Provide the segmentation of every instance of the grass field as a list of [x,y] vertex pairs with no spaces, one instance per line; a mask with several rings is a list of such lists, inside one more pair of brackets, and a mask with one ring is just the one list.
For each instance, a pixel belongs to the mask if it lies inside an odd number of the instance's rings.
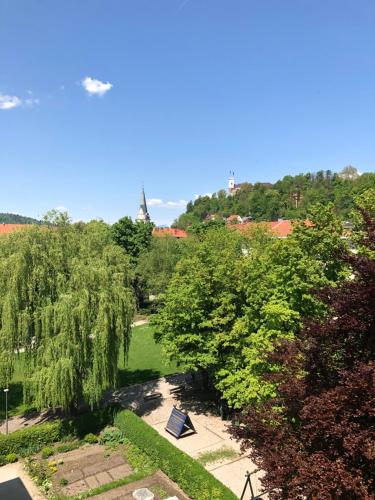
[[[126,363],[121,349],[119,364],[119,385],[122,386],[140,383],[180,371],[175,364],[167,362],[163,356],[160,345],[155,343],[153,335],[153,328],[148,325],[144,325],[133,328],[128,359]],[[9,416],[12,416],[23,413],[29,409],[23,403],[22,383],[23,379],[23,360],[21,354],[19,361],[16,363],[14,376],[12,382],[9,386],[8,400]],[[0,420],[5,418],[5,394],[1,389],[0,396]]]

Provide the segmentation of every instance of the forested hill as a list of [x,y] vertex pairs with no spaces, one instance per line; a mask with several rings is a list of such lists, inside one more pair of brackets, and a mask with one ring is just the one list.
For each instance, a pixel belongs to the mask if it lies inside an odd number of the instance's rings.
[[0,223],[5,224],[42,224],[42,222],[38,220],[25,216],[17,215],[19,214],[5,213],[0,213]]
[[214,215],[224,218],[234,214],[244,217],[250,217],[256,221],[284,219],[298,219],[306,217],[309,207],[317,203],[326,204],[333,201],[338,214],[343,220],[348,218],[354,204],[354,198],[369,188],[375,188],[375,173],[365,173],[360,175],[354,167],[348,166],[339,173],[333,173],[329,170],[291,176],[287,176],[273,184],[269,183],[243,183],[236,193],[230,196],[224,188],[211,196],[200,197],[193,202],[188,203],[186,212],[177,219],[172,226],[184,229],[191,225],[202,221]]

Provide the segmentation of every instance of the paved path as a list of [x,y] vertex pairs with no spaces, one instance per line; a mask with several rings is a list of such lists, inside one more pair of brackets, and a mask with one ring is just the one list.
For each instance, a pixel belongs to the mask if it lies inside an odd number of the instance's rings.
[[2,496],[2,492],[1,485],[10,481],[18,479],[23,483],[16,482],[15,480],[16,489],[12,491],[19,493],[20,496],[13,496],[8,498],[10,500],[16,500],[27,499],[28,497],[23,494],[22,489],[22,485],[26,489],[28,493],[33,500],[46,500],[46,497],[41,493],[37,487],[26,473],[23,468],[22,463],[13,463],[15,464],[10,464],[0,467],[0,498],[6,500],[7,497]]
[[[179,393],[175,391],[186,383],[186,375],[174,375],[154,381],[122,389],[116,392],[116,396],[121,400],[124,407],[128,407],[134,410],[150,425],[175,446],[194,458],[198,457],[202,452],[214,451],[224,447],[231,448],[237,452],[236,458],[228,459],[206,465],[207,469],[216,477],[227,486],[240,498],[245,482],[245,475],[247,471],[253,471],[257,468],[246,455],[241,454],[239,444],[231,439],[227,431],[228,424],[215,415],[215,409],[211,401],[204,401],[205,393],[188,390]],[[197,433],[178,440],[165,431],[166,424],[174,405],[188,411]],[[261,486],[259,479],[260,473],[254,474],[253,485],[255,494],[260,494]],[[145,403],[143,397],[160,392],[161,398]]]

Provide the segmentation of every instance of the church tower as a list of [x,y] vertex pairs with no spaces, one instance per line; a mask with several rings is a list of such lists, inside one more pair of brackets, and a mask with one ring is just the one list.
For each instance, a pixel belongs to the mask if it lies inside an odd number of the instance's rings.
[[235,172],[231,171],[228,183],[228,190],[231,195],[234,192],[235,188],[235,182],[234,173]]
[[145,195],[144,188],[142,188],[140,203],[140,206],[138,214],[136,220],[145,223],[150,222],[150,216],[148,212]]

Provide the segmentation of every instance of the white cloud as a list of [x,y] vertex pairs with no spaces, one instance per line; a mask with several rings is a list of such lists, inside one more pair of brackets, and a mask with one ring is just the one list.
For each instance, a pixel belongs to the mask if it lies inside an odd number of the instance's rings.
[[55,210],[63,212],[65,212],[69,210],[64,206],[60,205],[62,206],[59,206],[55,207]]
[[87,77],[83,79],[81,83],[83,87],[88,93],[90,95],[95,95],[102,96],[107,92],[113,87],[113,84],[106,82],[106,83],[101,81],[97,79],[94,79],[90,77]]
[[170,201],[166,201],[166,202],[161,199],[152,198],[147,200],[147,204],[150,206],[153,206],[161,208],[178,209],[182,208],[183,209],[185,208],[187,204],[187,200]]
[[24,101],[26,106],[30,106],[31,107],[39,104],[40,102],[41,101],[37,98],[29,98]]
[[0,109],[5,110],[14,108],[21,105],[22,103],[21,99],[16,96],[12,96],[6,95],[0,93]]

